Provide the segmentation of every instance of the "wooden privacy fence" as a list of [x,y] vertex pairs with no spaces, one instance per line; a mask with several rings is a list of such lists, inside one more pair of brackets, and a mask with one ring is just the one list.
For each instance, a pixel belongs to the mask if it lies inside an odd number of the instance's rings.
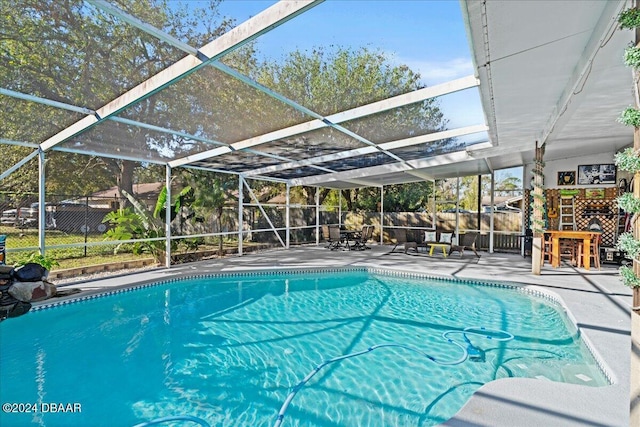
[[[501,252],[520,252],[523,241],[521,227],[523,215],[519,212],[499,212],[494,214],[494,250]],[[393,212],[388,212],[383,215],[385,230],[391,231],[393,227],[399,227],[421,229],[433,229],[431,213]],[[490,213],[481,213],[480,220],[480,230],[478,230],[477,213],[460,213],[458,220],[460,232],[469,231],[481,231],[477,243],[478,247],[486,251],[489,247]],[[345,212],[343,216],[343,223],[346,227],[357,229],[364,224],[375,225],[375,231],[372,240],[379,241],[380,225],[380,214],[376,212]],[[442,212],[436,214],[436,230],[450,232],[455,231],[455,213],[446,213]],[[391,243],[393,234],[385,231],[384,243]]]
[[[523,238],[521,234],[508,233],[510,234],[494,232],[494,250],[500,252],[520,252],[523,242]],[[487,250],[489,247],[489,233],[479,235],[478,244],[478,248]]]

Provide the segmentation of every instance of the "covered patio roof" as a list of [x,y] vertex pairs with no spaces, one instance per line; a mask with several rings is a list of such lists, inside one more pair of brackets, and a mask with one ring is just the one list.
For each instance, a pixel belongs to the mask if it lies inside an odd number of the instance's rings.
[[[622,52],[632,39],[632,32],[618,30],[617,16],[626,5],[626,1],[523,1],[499,2],[470,0],[460,2],[476,74],[339,111],[313,111],[301,100],[290,99],[225,63],[227,56],[248,43],[297,20],[313,20],[316,7],[339,7],[339,3],[314,0],[278,2],[202,47],[190,46],[105,1],[88,0],[87,4],[171,45],[181,53],[181,59],[105,104],[89,108],[64,104],[6,88],[0,89],[0,95],[71,111],[68,126],[62,129],[49,128],[42,140],[1,141],[45,150],[55,150],[163,164],[173,167],[194,167],[311,186],[342,188],[384,185],[479,174],[532,162],[535,144],[546,144],[546,160],[615,151],[632,143],[632,131],[615,121],[623,109],[634,102],[630,71],[622,62]],[[259,119],[251,107],[243,120],[263,123],[249,133],[223,128],[216,141],[204,133],[191,132],[178,124],[171,128],[146,121],[136,115],[135,104],[150,97],[159,103],[168,101],[187,83],[192,73],[209,73],[212,80],[239,83],[237,99],[262,105]],[[478,92],[486,122],[415,134],[415,128],[390,131],[375,126],[378,119],[420,101],[464,91]],[[129,149],[126,128],[144,128],[151,134],[171,135],[182,149],[149,146],[148,151]],[[461,141],[442,152],[431,147],[434,142],[448,139]],[[353,123],[365,120],[370,131],[354,131]],[[263,108],[276,103],[278,112],[286,111],[287,119]],[[349,3],[352,9],[366,7],[365,3]]]

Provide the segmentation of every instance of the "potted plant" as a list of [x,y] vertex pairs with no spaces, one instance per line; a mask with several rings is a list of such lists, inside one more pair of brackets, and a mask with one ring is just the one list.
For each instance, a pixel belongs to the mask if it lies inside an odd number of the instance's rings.
[[37,264],[41,266],[45,269],[43,276],[43,278],[47,278],[50,271],[54,266],[58,266],[59,264],[53,257],[35,252],[32,252],[29,256],[18,261],[15,265],[15,267],[19,267],[23,266],[27,264]]

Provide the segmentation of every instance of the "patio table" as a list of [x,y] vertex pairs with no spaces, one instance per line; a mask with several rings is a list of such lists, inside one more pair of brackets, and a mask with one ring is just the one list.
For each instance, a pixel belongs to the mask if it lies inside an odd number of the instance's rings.
[[551,235],[552,245],[552,267],[559,267],[560,263],[560,239],[568,239],[583,240],[583,246],[585,249],[583,255],[583,265],[586,270],[590,270],[591,240],[598,237],[602,232],[596,231],[592,231],[584,230],[586,231],[566,230],[547,230],[543,233]]
[[449,243],[429,243],[426,245],[430,248],[429,255],[433,257],[433,252],[436,247],[441,249],[444,258],[448,257],[447,256],[447,248],[451,246],[450,245]]
[[351,241],[355,241],[360,232],[359,230],[351,230],[341,229],[340,231],[341,237],[346,243],[348,251],[349,250],[351,250],[351,246],[349,242],[351,239]]

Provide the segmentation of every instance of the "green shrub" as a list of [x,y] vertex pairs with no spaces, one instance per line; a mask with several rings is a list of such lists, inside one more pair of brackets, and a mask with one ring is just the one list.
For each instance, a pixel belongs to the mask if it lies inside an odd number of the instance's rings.
[[620,275],[624,284],[629,287],[633,288],[640,287],[640,278],[637,277],[633,271],[631,267],[622,266],[619,270]]
[[59,264],[53,257],[46,255],[42,255],[37,252],[32,252],[26,257],[18,260],[15,265],[16,267],[24,265],[28,263],[33,263],[38,264],[50,271],[54,266],[58,266]]
[[624,110],[620,117],[618,119],[619,122],[627,126],[640,127],[640,110],[636,109],[632,107],[628,107],[628,108]]
[[640,213],[640,199],[636,198],[632,193],[626,193],[616,198],[617,205],[623,210],[630,213]]
[[640,48],[634,46],[630,46],[625,49],[624,54],[624,61],[625,65],[629,66],[635,69],[640,68]]
[[640,9],[631,8],[624,11],[619,15],[618,20],[621,29],[634,29],[640,26]]
[[616,165],[620,169],[632,173],[640,172],[640,156],[638,152],[630,147],[614,155],[614,160]]

